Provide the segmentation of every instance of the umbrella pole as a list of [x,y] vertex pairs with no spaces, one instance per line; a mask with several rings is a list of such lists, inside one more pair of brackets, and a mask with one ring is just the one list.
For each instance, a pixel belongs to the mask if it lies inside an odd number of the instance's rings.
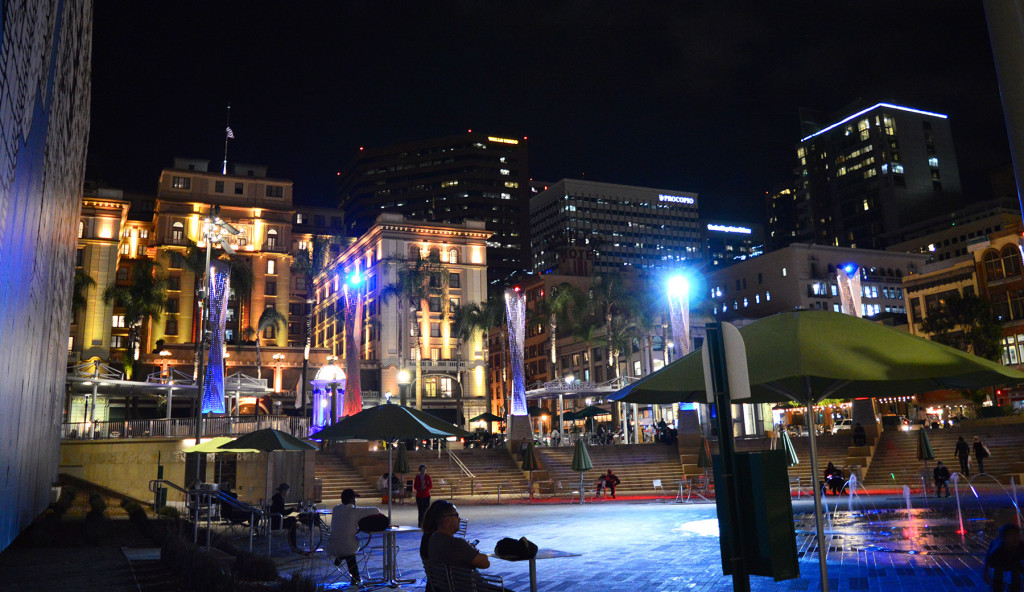
[[265,513],[264,517],[266,521],[265,526],[267,535],[268,555],[271,553],[271,540],[272,518],[270,515],[270,464],[270,457],[273,451],[268,451],[267,453],[265,483],[266,481],[266,496],[264,499],[264,505]]
[[814,403],[809,378],[805,378],[805,382],[807,398],[807,410],[811,472],[811,478],[814,498],[815,520],[821,582],[821,592],[828,592],[828,574],[826,562],[826,549],[822,520],[822,509],[821,488],[817,485],[818,469],[814,415]]
[[388,449],[388,477],[386,485],[386,489],[388,497],[388,515],[389,523],[390,525],[392,510],[393,493],[391,485],[391,481],[393,477],[392,444],[393,443],[389,442],[387,443]]
[[585,503],[584,486],[584,479],[583,470],[580,473],[580,501],[581,505]]

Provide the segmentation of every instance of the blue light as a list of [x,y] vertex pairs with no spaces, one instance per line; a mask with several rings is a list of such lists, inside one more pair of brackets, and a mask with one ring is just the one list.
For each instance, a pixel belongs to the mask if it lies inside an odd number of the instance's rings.
[[346,278],[346,284],[353,287],[357,287],[362,283],[363,279],[362,275],[357,271],[352,271]]
[[943,119],[948,119],[947,115],[910,108],[887,103],[879,103],[871,107],[867,108],[810,135],[799,140],[803,143],[809,139],[829,131],[879,107],[885,107],[904,111],[924,115],[931,116]]
[[686,277],[679,275],[675,275],[669,278],[667,287],[669,296],[685,296],[689,294],[690,288],[690,284]]
[[857,272],[859,268],[858,264],[853,263],[849,263],[844,265],[840,268],[847,276],[852,278]]

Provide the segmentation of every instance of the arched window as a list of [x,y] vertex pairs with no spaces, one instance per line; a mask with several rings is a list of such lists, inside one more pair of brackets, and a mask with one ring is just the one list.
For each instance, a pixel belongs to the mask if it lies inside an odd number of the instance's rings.
[[171,238],[173,242],[179,242],[184,240],[184,225],[180,222],[174,222],[172,226],[172,233]]
[[412,245],[409,248],[408,259],[411,261],[415,261],[420,259],[420,254],[421,252],[418,246]]
[[266,247],[269,249],[273,249],[277,247],[278,239],[278,232],[274,229],[267,230]]
[[1003,269],[1006,278],[1012,278],[1020,275],[1021,271],[1021,254],[1018,248],[1013,245],[1007,245],[1001,250]]
[[459,257],[458,250],[454,248],[449,250],[448,257],[448,262],[452,264],[459,263]]
[[439,247],[431,247],[429,251],[429,257],[437,261],[441,261],[441,253]]
[[986,276],[989,281],[1003,279],[1003,272],[1002,263],[998,252],[994,250],[989,250],[984,253],[983,258]]

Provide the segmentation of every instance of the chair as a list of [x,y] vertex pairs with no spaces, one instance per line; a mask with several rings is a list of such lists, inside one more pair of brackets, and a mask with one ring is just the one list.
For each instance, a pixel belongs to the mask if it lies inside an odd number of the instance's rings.
[[476,570],[447,566],[447,570],[452,592],[481,592],[504,591],[504,584],[503,579],[499,576],[481,573]]
[[453,592],[453,588],[449,576],[447,566],[429,561],[424,561],[423,565],[426,578],[426,583],[425,592]]
[[[655,495],[660,488],[663,497],[665,494],[665,490],[662,484],[662,479],[654,479],[652,484],[652,488],[655,493]],[[660,497],[658,501],[662,501]]]
[[459,528],[454,536],[465,539],[468,526],[468,519],[460,518],[459,521]]

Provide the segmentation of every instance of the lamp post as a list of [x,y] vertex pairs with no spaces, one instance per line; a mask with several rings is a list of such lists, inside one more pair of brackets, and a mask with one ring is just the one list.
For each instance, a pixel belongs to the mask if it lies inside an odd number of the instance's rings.
[[673,360],[672,354],[674,347],[674,342],[668,339],[666,342],[665,361],[665,365],[668,365]]
[[162,367],[161,374],[165,376],[171,386],[168,392],[165,417],[170,420],[172,414],[174,377],[169,371],[169,357],[173,354],[169,351],[165,349],[159,352],[158,355],[161,356],[161,363]]
[[[337,382],[332,382],[327,385],[330,390],[330,416],[328,425],[332,425],[336,422],[337,416]],[[335,366],[339,356],[331,355],[327,357],[328,365]]]
[[397,378],[399,386],[399,393],[400,403],[403,407],[407,405],[407,389],[411,379],[410,371],[403,369],[398,372]]
[[271,357],[275,361],[276,369],[275,367],[274,388],[275,392],[281,392],[283,370],[282,366],[285,355],[282,353],[276,353]]

